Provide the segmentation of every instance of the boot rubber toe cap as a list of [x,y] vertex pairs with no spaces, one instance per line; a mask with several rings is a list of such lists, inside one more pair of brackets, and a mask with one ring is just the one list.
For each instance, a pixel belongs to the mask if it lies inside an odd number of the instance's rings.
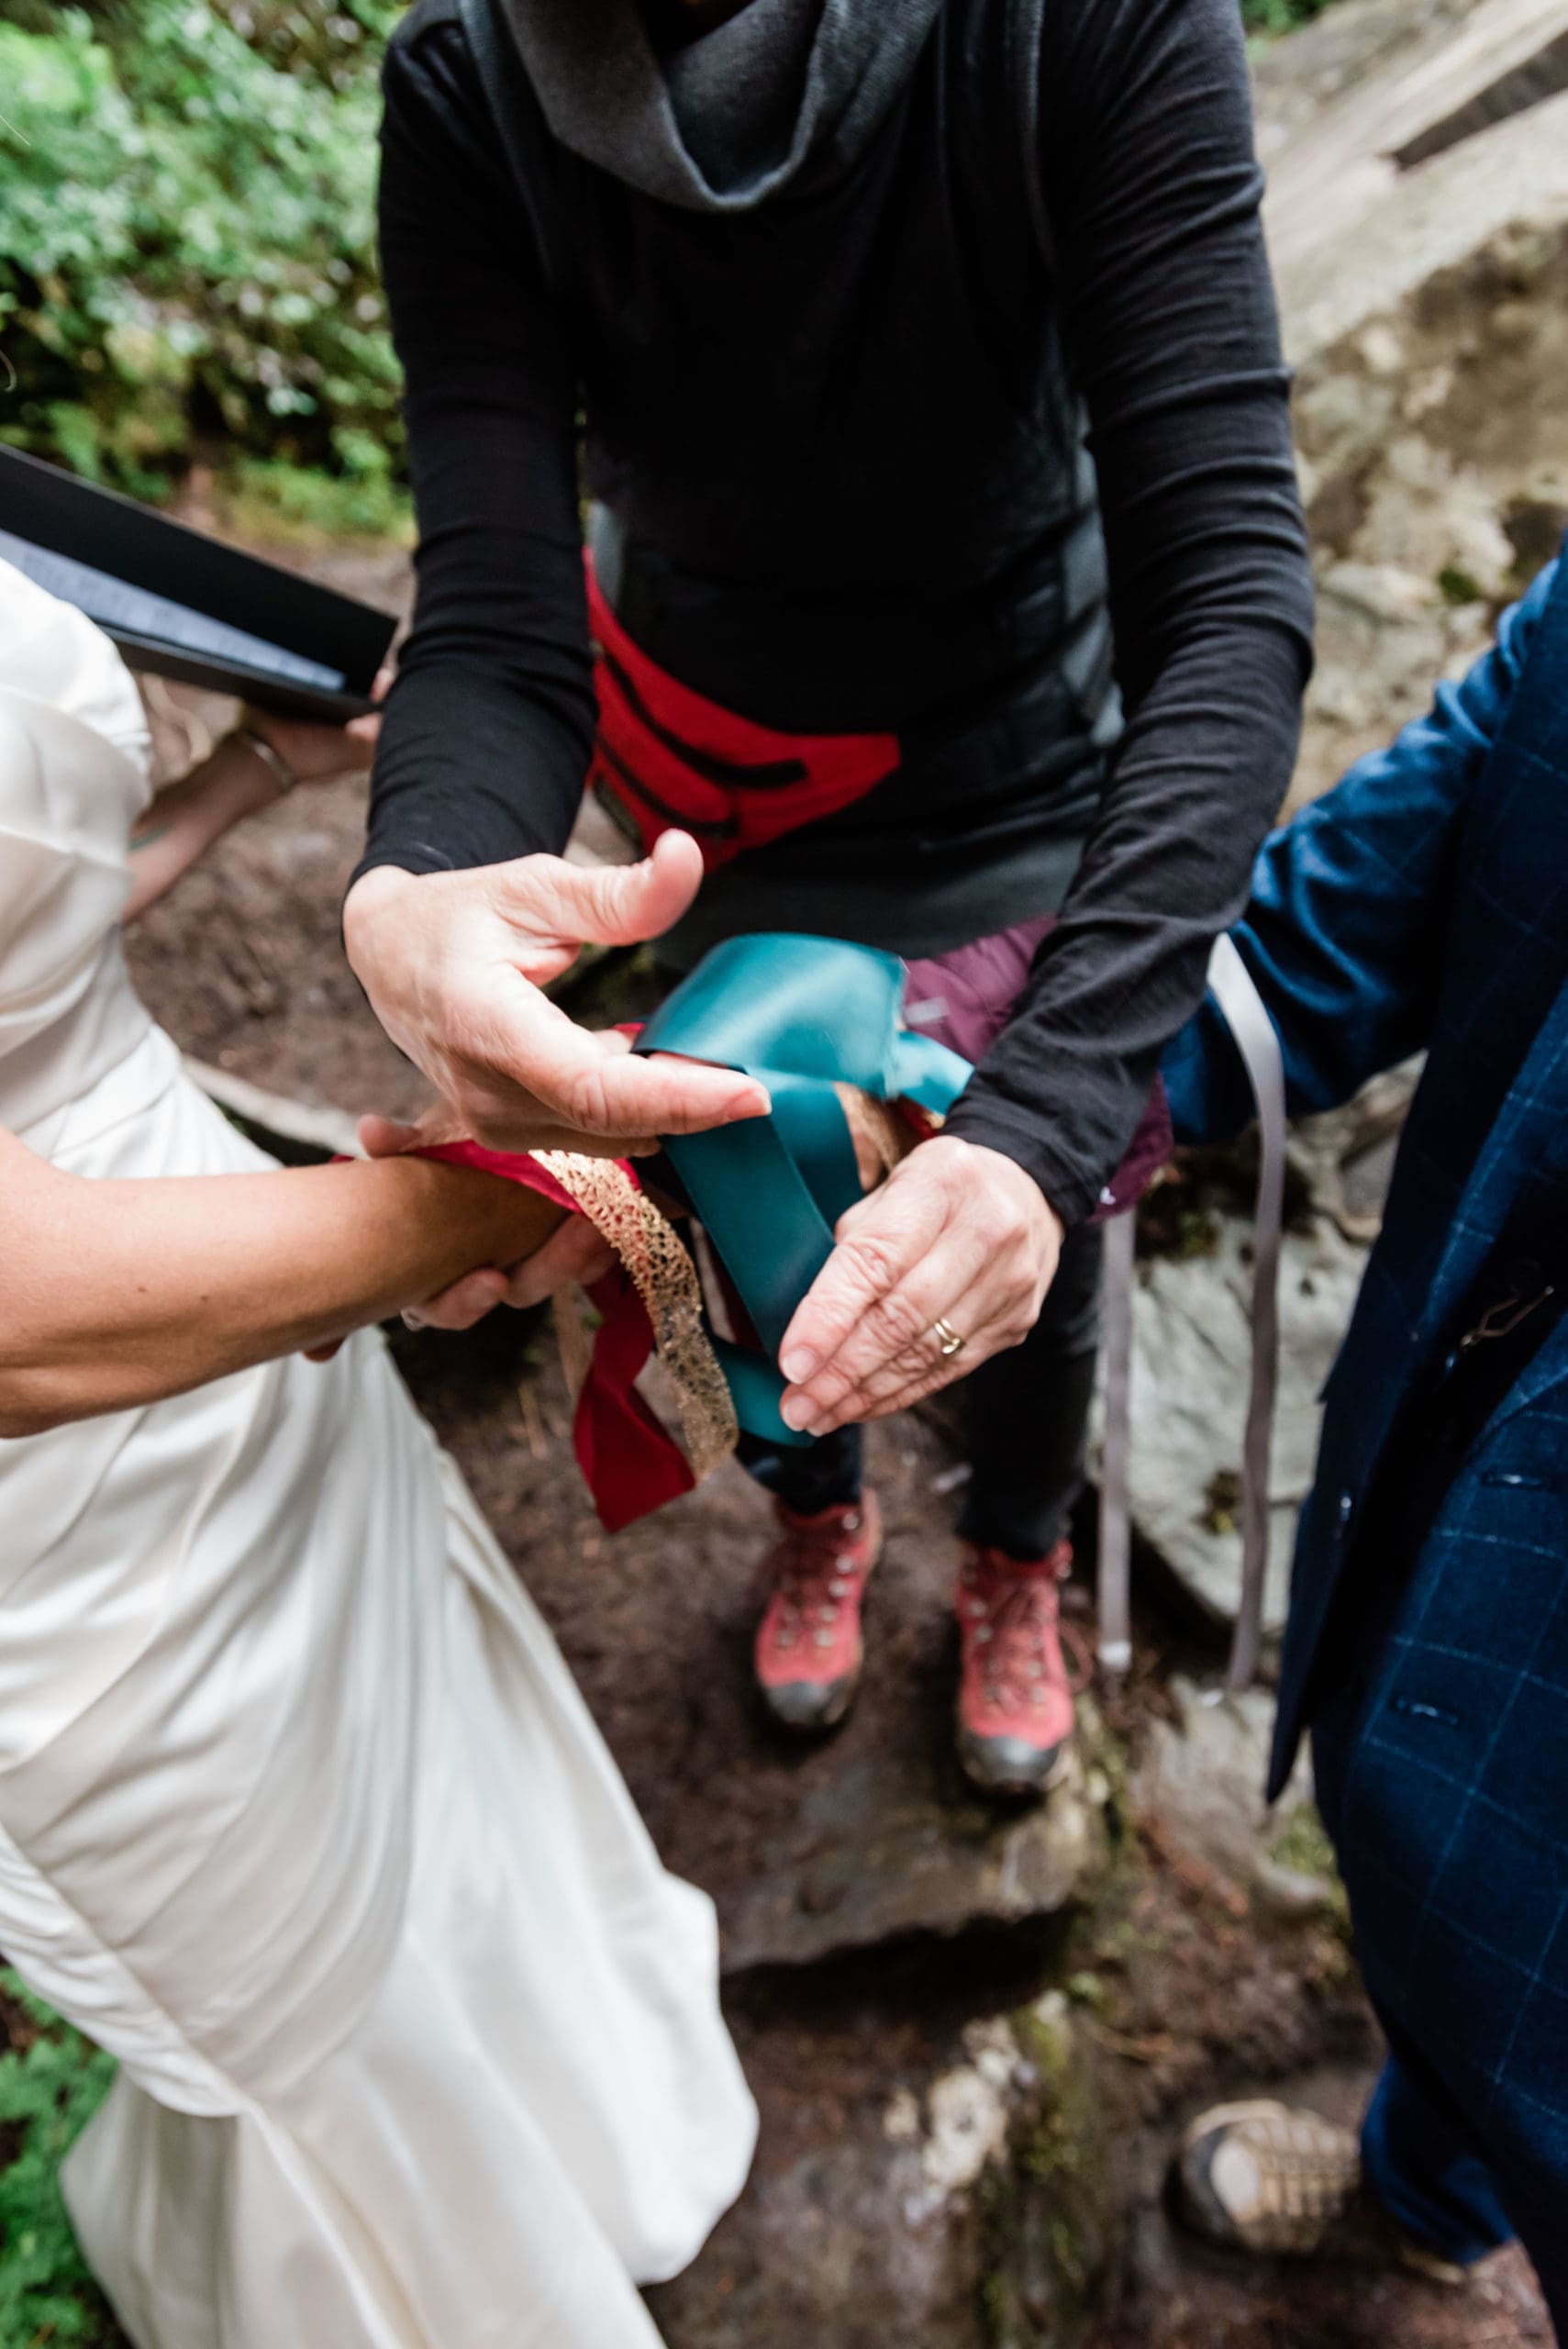
[[972,1782],[987,1793],[1034,1796],[1044,1794],[1059,1778],[1065,1765],[1068,1749],[1066,1741],[1049,1747],[1040,1747],[1022,1738],[1004,1736],[984,1737],[961,1730],[958,1745],[961,1762]]
[[762,1684],[761,1692],[770,1713],[785,1727],[806,1732],[836,1727],[847,1713],[855,1685],[853,1675],[825,1682],[802,1681],[772,1685]]

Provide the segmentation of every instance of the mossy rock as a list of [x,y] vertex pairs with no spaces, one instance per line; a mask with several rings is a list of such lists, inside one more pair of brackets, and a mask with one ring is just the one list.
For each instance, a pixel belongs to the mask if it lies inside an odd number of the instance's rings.
[[989,2349],[1084,2349],[1095,2332],[1098,2289],[1110,2250],[1109,2218],[1114,2201],[1103,2062],[1089,2034],[1075,2023],[1067,1995],[1053,1989],[1011,2018],[1014,2035],[1034,2079],[1011,2132],[1007,2162],[987,2173],[979,2199],[985,2261],[980,2293],[982,2336]]

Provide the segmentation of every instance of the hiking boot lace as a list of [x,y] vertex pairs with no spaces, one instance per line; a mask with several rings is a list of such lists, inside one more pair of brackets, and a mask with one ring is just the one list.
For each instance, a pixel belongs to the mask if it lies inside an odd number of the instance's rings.
[[984,1672],[987,1701],[1011,1710],[1031,1703],[1053,1676],[1062,1677],[1049,1635],[1057,1626],[1057,1597],[1054,1578],[1029,1577],[1017,1582],[983,1604],[984,1619],[976,1625],[976,1639],[988,1649]]
[[773,1554],[773,1587],[781,1603],[778,1645],[788,1648],[805,1633],[817,1647],[829,1647],[835,1639],[840,1606],[858,1590],[859,1568],[842,1553],[861,1531],[862,1520],[858,1510],[827,1527],[790,1526]]
[[[983,1586],[971,1591],[969,1604],[976,1642],[986,1650],[984,1670],[987,1703],[1010,1710],[1033,1704],[1051,1682],[1076,1696],[1092,1677],[1092,1660],[1075,1628],[1060,1620],[1058,1575],[1037,1574],[1008,1580],[987,1593]],[[1072,1651],[1075,1670],[1068,1672],[1062,1648]]]

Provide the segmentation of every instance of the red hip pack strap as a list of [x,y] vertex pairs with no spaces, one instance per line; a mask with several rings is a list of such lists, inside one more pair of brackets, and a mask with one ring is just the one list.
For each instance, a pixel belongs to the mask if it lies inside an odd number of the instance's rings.
[[700,695],[662,670],[639,649],[611,612],[585,555],[590,629],[596,647],[597,730],[589,783],[611,796],[630,818],[646,849],[666,829],[682,829],[695,836],[710,868],[851,805],[896,770],[901,758],[895,734],[790,734],[754,723]]

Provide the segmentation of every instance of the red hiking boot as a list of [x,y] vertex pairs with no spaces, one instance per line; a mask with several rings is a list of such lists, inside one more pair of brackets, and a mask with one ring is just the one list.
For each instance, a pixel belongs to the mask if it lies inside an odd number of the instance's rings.
[[962,1657],[958,1706],[958,1752],[964,1769],[974,1784],[992,1794],[1040,1795],[1053,1783],[1064,1763],[1074,1720],[1073,1689],[1063,1660],[1058,1623],[1058,1586],[1072,1569],[1072,1546],[1063,1539],[1043,1559],[1018,1563],[998,1550],[966,1546],[955,1598]]
[[882,1551],[882,1525],[875,1496],[867,1490],[858,1504],[836,1507],[811,1516],[799,1516],[774,1499],[781,1537],[764,1562],[763,1575],[770,1595],[755,1637],[755,1673],[763,1698],[777,1719],[794,1729],[820,1731],[837,1724],[846,1715],[859,1682],[863,1657],[861,1614],[864,1587]]

